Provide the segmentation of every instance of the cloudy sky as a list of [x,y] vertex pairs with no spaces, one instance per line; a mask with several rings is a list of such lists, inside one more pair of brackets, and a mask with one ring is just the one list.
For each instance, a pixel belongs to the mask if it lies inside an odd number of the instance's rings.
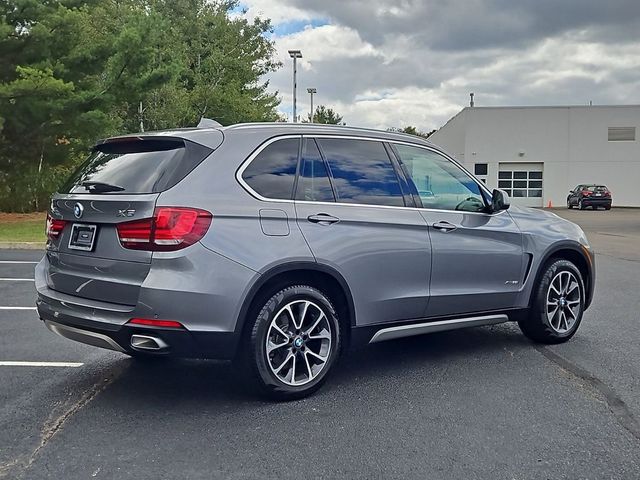
[[291,61],[286,52],[291,48],[302,49],[303,57],[298,69],[298,110],[305,115],[309,110],[307,87],[317,87],[316,102],[336,109],[349,125],[383,128],[413,125],[426,131],[439,127],[469,102],[469,92],[475,92],[477,106],[516,105],[618,104],[640,103],[640,0],[246,0],[241,4],[249,16],[271,17],[278,56],[285,66],[269,78],[272,88],[279,91],[282,99],[281,112],[291,115]]

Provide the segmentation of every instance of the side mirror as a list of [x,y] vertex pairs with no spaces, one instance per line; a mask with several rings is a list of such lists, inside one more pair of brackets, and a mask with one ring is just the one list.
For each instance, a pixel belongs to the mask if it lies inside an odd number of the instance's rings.
[[569,194],[574,194],[575,193],[572,189],[571,191],[570,189]]
[[510,206],[510,200],[508,194],[504,190],[498,189],[494,189],[492,195],[492,200],[491,209],[495,212],[503,210],[507,210]]

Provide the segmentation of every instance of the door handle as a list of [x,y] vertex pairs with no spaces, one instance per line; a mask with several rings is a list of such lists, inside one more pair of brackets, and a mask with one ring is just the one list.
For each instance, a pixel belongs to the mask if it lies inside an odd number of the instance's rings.
[[433,227],[434,228],[443,232],[446,233],[453,231],[457,229],[457,226],[445,221],[441,221],[432,225]]
[[339,222],[339,218],[333,216],[328,214],[322,213],[318,213],[320,214],[312,215],[308,216],[307,219],[309,222],[316,223],[323,225],[328,225]]

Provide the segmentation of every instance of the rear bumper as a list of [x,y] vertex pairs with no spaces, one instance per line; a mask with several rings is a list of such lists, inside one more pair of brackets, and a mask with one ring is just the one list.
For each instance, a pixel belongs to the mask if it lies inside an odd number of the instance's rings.
[[612,198],[600,198],[586,197],[582,199],[582,204],[585,206],[610,206],[612,202]]
[[[38,314],[50,331],[66,338],[93,346],[130,354],[143,353],[154,355],[192,358],[232,359],[238,342],[235,333],[209,332],[200,332],[174,328],[162,328],[139,325],[126,324],[119,326],[110,323],[99,321],[77,313],[71,314],[60,309],[53,303],[49,303],[45,297],[39,293],[37,303]],[[137,348],[131,345],[133,336],[144,336],[159,340],[157,344],[163,348],[156,349]]]
[[[231,359],[235,354],[240,335],[233,331],[212,330],[217,327],[212,324],[209,329],[198,328],[199,324],[190,323],[177,316],[185,328],[163,328],[141,325],[133,325],[126,323],[132,318],[162,318],[142,308],[96,301],[57,292],[48,287],[46,280],[46,256],[36,268],[35,282],[38,296],[36,302],[38,314],[50,331],[69,339],[98,347],[130,354],[143,353],[188,358]],[[134,335],[155,338],[163,348],[152,350],[134,347],[131,340]]]

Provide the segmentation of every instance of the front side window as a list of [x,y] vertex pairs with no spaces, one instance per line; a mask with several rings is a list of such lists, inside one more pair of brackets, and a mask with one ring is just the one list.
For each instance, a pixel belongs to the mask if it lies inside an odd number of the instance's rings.
[[302,161],[299,180],[298,181],[296,199],[305,201],[334,202],[335,199],[325,164],[314,139],[303,139]]
[[334,183],[338,202],[362,204],[394,206],[405,206],[404,200],[397,176],[390,159],[382,142],[376,141],[335,138],[336,139],[320,138],[318,142],[329,166]]
[[395,145],[396,150],[409,176],[413,181],[417,189],[424,208],[444,210],[455,210],[475,212],[485,211],[486,207],[484,199],[479,186],[472,178],[456,165],[441,155],[426,149],[404,145]]
[[242,173],[243,180],[257,193],[265,198],[291,200],[296,173],[299,145],[299,138],[289,138],[275,141],[264,148]]

